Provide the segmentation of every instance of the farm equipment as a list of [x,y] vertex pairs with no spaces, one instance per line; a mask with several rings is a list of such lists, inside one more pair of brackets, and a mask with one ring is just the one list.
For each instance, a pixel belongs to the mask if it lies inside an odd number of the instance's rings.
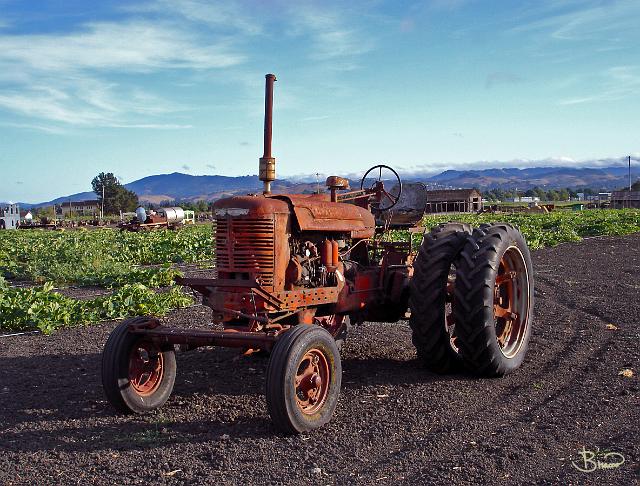
[[[147,211],[144,207],[138,207],[135,213],[122,213],[133,217],[128,221],[119,223],[118,226],[121,230],[136,231],[162,228],[175,229],[185,224],[185,211],[180,207],[174,207],[160,208],[156,211]],[[193,212],[189,212],[189,222],[193,223]]]
[[259,176],[264,185],[262,195],[234,196],[214,203],[217,278],[179,278],[177,282],[202,294],[202,303],[212,309],[212,325],[204,330],[165,326],[152,317],[139,317],[123,322],[113,331],[103,350],[102,385],[111,404],[124,413],[142,413],[162,406],[172,393],[176,372],[175,349],[186,350],[204,346],[224,346],[271,353],[266,376],[266,405],[276,428],[290,434],[318,428],[329,421],[336,409],[342,377],[340,350],[352,325],[368,321],[396,322],[408,318],[419,360],[429,369],[443,374],[465,368],[483,376],[500,376],[519,368],[525,355],[532,325],[533,275],[528,247],[518,229],[499,222],[474,229],[463,223],[442,224],[423,236],[418,253],[412,251],[410,230],[403,241],[391,241],[390,231],[413,223],[407,201],[424,199],[414,195],[406,199],[399,223],[394,221],[394,208],[402,198],[402,183],[397,173],[385,164],[369,168],[354,191],[348,180],[337,176],[328,177],[326,194],[272,194],[270,185],[275,179],[275,160],[271,152],[274,74],[266,75],[264,154],[259,161]]

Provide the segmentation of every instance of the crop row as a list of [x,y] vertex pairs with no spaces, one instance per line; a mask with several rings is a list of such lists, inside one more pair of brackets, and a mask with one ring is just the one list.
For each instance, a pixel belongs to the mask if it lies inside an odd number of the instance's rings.
[[[199,225],[175,231],[125,232],[109,229],[70,231],[0,231],[0,273],[7,278],[33,281],[37,283],[52,282],[58,286],[68,285],[118,287],[126,284],[141,283],[149,287],[159,287],[169,285],[177,272],[169,267],[173,263],[211,262],[213,252],[211,225]],[[162,265],[158,267],[138,268],[145,265]]]
[[161,316],[173,309],[187,306],[193,304],[193,299],[178,287],[173,287],[167,292],[158,293],[140,284],[127,284],[109,295],[86,300],[73,299],[54,291],[51,283],[31,288],[9,288],[0,276],[0,329],[7,331],[22,331],[39,330],[46,334],[50,333],[59,328],[139,315],[150,315]]
[[529,246],[533,250],[566,242],[579,241],[584,237],[601,236],[617,236],[640,232],[640,210],[630,209],[619,210],[557,211],[545,214],[510,213],[498,214],[485,213],[481,214],[457,214],[454,219],[451,215],[429,215],[424,218],[422,224],[427,228],[453,220],[469,223],[474,226],[497,221],[506,222],[518,227],[525,237]]

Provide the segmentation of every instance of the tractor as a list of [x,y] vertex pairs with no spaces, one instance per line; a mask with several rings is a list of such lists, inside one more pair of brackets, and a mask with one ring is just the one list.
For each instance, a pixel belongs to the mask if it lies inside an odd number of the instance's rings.
[[[102,384],[109,402],[121,413],[144,413],[161,407],[171,395],[176,375],[176,350],[184,351],[204,346],[227,346],[270,355],[266,375],[266,407],[277,430],[293,434],[316,429],[330,421],[339,398],[342,374],[340,350],[352,326],[366,321],[387,322],[409,321],[419,362],[432,372],[447,373],[464,371],[483,376],[501,376],[518,368],[524,359],[532,327],[533,309],[533,270],[528,246],[518,229],[505,223],[485,224],[475,229],[464,223],[442,224],[422,235],[415,229],[425,200],[415,184],[403,184],[396,171],[385,165],[375,165],[364,174],[358,187],[351,189],[349,180],[336,176],[326,178],[327,192],[310,194],[273,194],[270,187],[275,177],[275,160],[271,152],[274,74],[267,74],[265,94],[264,154],[259,160],[259,177],[263,184],[263,193],[229,197],[215,202],[215,278],[177,278],[177,282],[201,294],[203,303],[212,310],[211,326],[199,329],[164,326],[154,317],[137,317],[124,321],[113,330],[106,343],[102,355]],[[412,250],[412,239],[416,234],[423,237]]]

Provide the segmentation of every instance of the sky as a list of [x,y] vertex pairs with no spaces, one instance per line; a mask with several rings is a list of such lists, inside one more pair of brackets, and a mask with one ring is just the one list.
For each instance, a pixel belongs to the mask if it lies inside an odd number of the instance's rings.
[[90,189],[90,181],[99,171],[114,172],[124,184],[152,174],[169,173],[240,175],[256,174],[262,147],[264,74],[275,73],[273,152],[279,176],[358,173],[381,162],[407,172],[504,166],[597,165],[631,154],[640,157],[640,1],[550,0],[519,1],[481,0],[380,1],[358,2],[148,0],[117,2],[0,0],[0,199],[37,202]]

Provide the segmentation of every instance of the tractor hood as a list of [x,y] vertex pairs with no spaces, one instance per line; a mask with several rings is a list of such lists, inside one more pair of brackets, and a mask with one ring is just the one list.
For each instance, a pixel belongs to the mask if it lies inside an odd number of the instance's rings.
[[331,202],[329,196],[325,194],[302,195],[292,194],[288,195],[273,195],[268,198],[289,202],[292,208],[301,231],[335,232],[350,233],[352,238],[369,238],[374,236],[375,228],[375,220],[373,214],[366,209],[352,204],[335,202]]
[[350,233],[352,238],[369,238],[374,236],[375,228],[375,221],[373,215],[367,209],[351,204],[345,203],[331,202],[329,196],[324,194],[293,194],[289,195],[276,195],[236,196],[219,200],[215,202],[213,207],[215,216],[219,218],[228,216],[235,217],[264,217],[278,213],[293,213],[301,231],[329,232]]

